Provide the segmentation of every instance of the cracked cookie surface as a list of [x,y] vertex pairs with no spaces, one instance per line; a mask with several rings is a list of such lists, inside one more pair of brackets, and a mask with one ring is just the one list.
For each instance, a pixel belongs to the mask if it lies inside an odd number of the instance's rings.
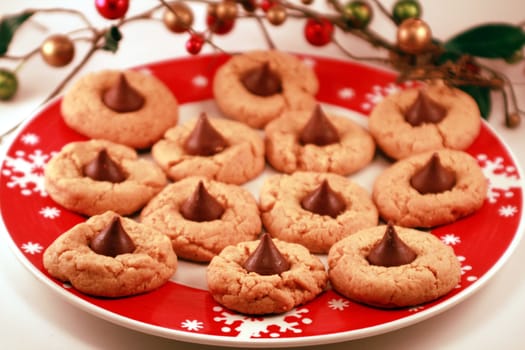
[[460,264],[452,248],[446,245],[433,235],[422,231],[396,226],[395,229],[398,235],[418,256],[409,264],[388,267],[371,265],[366,258],[371,250],[382,238],[385,232],[386,226],[382,225],[360,231],[336,243],[331,249],[328,255],[329,278],[332,285],[336,291],[353,300],[378,307],[391,308],[418,305],[436,299],[452,290],[459,282],[461,274]]
[[[452,222],[474,212],[482,206],[486,197],[488,183],[476,160],[471,156],[463,151],[447,150],[442,150],[435,152],[428,152],[412,156],[398,161],[382,172],[374,181],[372,196],[382,218],[398,225],[409,227],[431,227]],[[455,172],[456,178],[456,183],[452,189],[445,192],[422,194],[411,186],[410,181],[415,172],[427,163],[434,153],[438,154],[441,164],[446,168]]]
[[400,159],[422,152],[447,148],[459,150],[463,150],[470,146],[479,134],[481,126],[481,118],[476,102],[466,93],[458,89],[449,87],[440,82],[433,85],[429,85],[424,88],[429,97],[444,107],[447,111],[445,117],[438,123],[426,123],[414,127],[405,120],[404,113],[417,98],[419,88],[412,88],[395,93],[385,98],[375,106],[370,115],[368,123],[370,132],[373,136],[379,148],[387,155],[395,159]]
[[243,267],[244,262],[251,255],[258,245],[260,241],[242,242],[234,246],[228,246],[220,254],[213,258],[207,269],[207,281],[209,290],[215,300],[226,307],[233,310],[248,314],[263,314],[282,313],[290,310],[294,307],[305,303],[313,299],[327,287],[327,274],[324,266],[318,257],[311,255],[306,248],[298,244],[285,242],[275,239],[273,241],[280,252],[290,264],[290,269],[279,274],[267,275],[260,275],[254,272],[247,272]]
[[[148,148],[161,137],[167,129],[177,124],[178,118],[178,102],[167,86],[154,76],[144,73],[130,70],[124,71],[105,70],[87,74],[79,79],[75,83],[66,93],[61,103],[61,110],[65,123],[70,127],[80,133],[94,139],[105,139],[139,149]],[[116,83],[121,73],[124,73],[127,80],[145,99],[144,104],[140,109],[130,112],[118,113],[106,106],[102,100],[103,93]]]
[[264,141],[257,131],[239,122],[218,118],[210,118],[209,120],[212,125],[226,140],[229,145],[226,149],[211,156],[204,156],[190,155],[185,151],[184,144],[199,119],[195,118],[185,123],[172,128],[165,132],[164,138],[156,143],[152,148],[152,156],[160,166],[172,180],[177,181],[189,176],[202,176],[225,183],[242,184],[259,175],[263,170],[265,165],[264,152]]
[[157,288],[166,283],[175,272],[177,267],[177,257],[173,251],[169,238],[154,229],[138,223],[133,220],[121,217],[121,222],[126,232],[132,239],[136,247],[133,252],[119,255],[113,257],[97,254],[89,246],[91,240],[112,221],[116,213],[109,211],[99,215],[93,216],[86,221],[75,226],[58,237],[45,251],[43,257],[43,264],[47,271],[54,277],[63,281],[68,281],[78,290],[87,294],[106,297],[118,297],[132,295],[147,292]]
[[[378,221],[378,213],[369,193],[363,188],[351,180],[337,174],[306,172],[297,172],[291,175],[274,175],[268,178],[263,185],[260,192],[260,207],[263,224],[271,236],[285,241],[299,243],[308,248],[311,252],[320,253],[326,253],[335,242],[361,229],[377,225]],[[327,180],[331,188],[343,196],[346,206],[345,210],[334,218],[327,215],[320,215],[304,209],[301,205],[301,200],[312,191],[319,187],[323,180]]]
[[345,175],[353,173],[363,168],[372,161],[375,151],[375,144],[370,134],[363,128],[346,117],[333,115],[327,112],[327,117],[337,130],[339,137],[339,142],[322,146],[311,144],[301,144],[299,140],[299,134],[312,115],[311,109],[301,111],[289,111],[267,125],[265,129],[265,143],[267,160],[276,170],[286,173],[291,173],[298,171],[330,172]]
[[[235,185],[227,184],[199,177],[190,177],[169,185],[148,203],[141,213],[140,218],[141,222],[157,229],[170,237],[174,250],[179,257],[192,261],[205,262],[209,261],[225,247],[229,245],[244,241],[253,240],[260,234],[262,226],[256,201],[254,197],[245,189]],[[183,203],[190,197],[200,181],[203,181],[205,188],[222,206],[225,210],[220,219],[209,221],[198,222],[185,219],[180,210]]]
[[[310,109],[315,103],[314,96],[317,92],[319,84],[314,71],[303,63],[297,58],[289,54],[272,50],[266,51],[253,51],[234,56],[217,70],[213,83],[213,91],[216,102],[221,111],[228,117],[242,122],[254,128],[262,128],[270,121],[278,117],[285,111],[291,109]],[[282,92],[271,96],[264,97],[253,94],[244,87],[241,81],[242,76],[247,72],[264,64],[268,63],[270,69],[279,76],[282,84]]]
[[[139,158],[136,151],[129,147],[104,140],[90,140],[66,144],[46,165],[44,174],[45,188],[52,199],[68,209],[88,216],[100,214],[108,210],[112,210],[122,215],[132,214],[141,208],[166,185],[167,181],[165,174],[154,162]],[[83,166],[92,161],[103,148],[107,151],[111,159],[119,165],[127,175],[125,181],[117,183],[93,180],[83,174]]]

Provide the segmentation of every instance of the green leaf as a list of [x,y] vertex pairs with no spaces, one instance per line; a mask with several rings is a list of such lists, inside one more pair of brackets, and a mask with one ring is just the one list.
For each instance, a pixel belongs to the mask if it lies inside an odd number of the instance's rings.
[[8,50],[8,48],[17,29],[28,19],[35,13],[31,11],[25,11],[19,14],[4,16],[0,22],[0,55],[4,55]]
[[487,119],[490,113],[491,107],[490,88],[486,87],[470,85],[463,85],[457,87],[472,96],[476,102],[480,111],[481,116],[485,119]]
[[102,47],[102,49],[115,53],[118,49],[119,42],[122,38],[122,34],[117,26],[111,26],[109,30],[105,32],[104,37],[104,44]]
[[446,42],[443,46],[448,50],[460,54],[468,54],[474,56],[489,58],[506,58],[512,56],[516,51],[521,49],[525,43],[525,32],[521,27],[508,24],[497,24],[486,24],[477,26],[467,30],[457,35]]

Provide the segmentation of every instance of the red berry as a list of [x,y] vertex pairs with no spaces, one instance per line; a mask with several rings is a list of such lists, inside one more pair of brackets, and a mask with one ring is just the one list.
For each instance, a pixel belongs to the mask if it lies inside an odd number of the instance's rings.
[[222,20],[215,16],[216,15],[208,14],[206,19],[208,28],[214,33],[219,34],[225,34],[229,32],[233,29],[235,22],[235,20]]
[[259,7],[265,12],[266,12],[272,7],[276,4],[275,3],[273,0],[261,0],[259,4]]
[[202,48],[205,41],[204,40],[203,36],[200,34],[194,33],[196,34],[192,34],[186,43],[186,48],[187,52],[193,55],[195,55],[199,54]]
[[129,5],[129,0],[95,0],[95,6],[100,15],[107,19],[116,19],[124,17],[128,9]]
[[304,34],[307,41],[311,44],[315,46],[323,46],[327,44],[331,41],[333,32],[333,25],[328,19],[324,18],[309,18],[306,22],[304,29]]

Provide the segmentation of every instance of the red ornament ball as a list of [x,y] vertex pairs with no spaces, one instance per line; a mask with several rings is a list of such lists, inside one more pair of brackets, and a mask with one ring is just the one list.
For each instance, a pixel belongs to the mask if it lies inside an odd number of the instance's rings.
[[116,19],[124,17],[129,7],[129,0],[95,0],[95,6],[100,15],[107,19]]
[[232,30],[234,26],[235,22],[235,20],[234,19],[228,20],[222,20],[215,15],[211,14],[208,14],[206,20],[208,28],[213,32],[213,33],[223,35],[221,34],[226,34]]
[[324,18],[309,18],[306,22],[304,29],[304,34],[307,41],[311,44],[315,46],[323,46],[329,43],[332,39],[334,27],[332,23],[328,19]]
[[186,43],[186,48],[187,52],[193,55],[195,55],[199,54],[202,49],[203,46],[205,41],[203,36],[201,34],[195,33],[190,35],[190,37]]

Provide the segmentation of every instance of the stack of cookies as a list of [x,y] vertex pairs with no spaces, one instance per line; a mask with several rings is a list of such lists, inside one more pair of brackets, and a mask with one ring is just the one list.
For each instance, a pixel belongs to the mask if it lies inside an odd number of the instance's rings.
[[[460,280],[460,267],[452,249],[423,229],[450,223],[476,211],[483,205],[488,185],[476,161],[464,151],[477,137],[481,123],[476,104],[465,93],[439,83],[404,90],[383,100],[372,110],[367,130],[345,116],[333,114],[315,99],[319,84],[314,70],[292,55],[272,50],[237,54],[216,70],[212,88],[220,116],[203,111],[180,124],[178,99],[154,76],[134,71],[103,71],[81,77],[62,99],[62,115],[67,125],[90,140],[67,144],[45,167],[45,187],[53,200],[68,209],[90,218],[61,235],[44,252],[44,266],[53,277],[69,282],[79,291],[96,296],[116,297],[147,292],[165,284],[177,269],[177,258],[208,265],[206,275],[209,290],[215,300],[229,309],[248,314],[284,313],[315,298],[330,285],[341,294],[360,303],[387,308],[418,305],[447,294]],[[368,166],[382,153],[391,162],[375,180],[370,192],[351,177]],[[321,262],[318,254],[327,255],[327,267]],[[262,184],[251,192],[246,189],[255,187],[259,178]],[[137,155],[150,152],[150,158]]]

